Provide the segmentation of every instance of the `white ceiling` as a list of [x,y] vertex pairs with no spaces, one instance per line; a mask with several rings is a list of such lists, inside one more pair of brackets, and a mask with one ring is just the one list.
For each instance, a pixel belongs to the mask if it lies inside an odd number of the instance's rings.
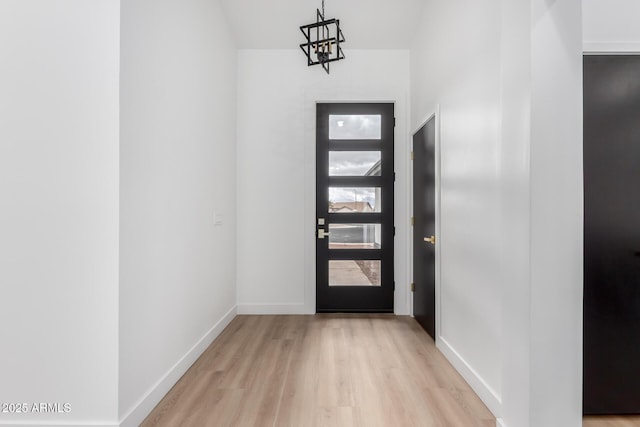
[[[325,18],[338,18],[346,40],[344,49],[405,49],[409,47],[424,5],[426,0],[325,0]],[[221,0],[231,28],[235,36],[238,48],[249,49],[281,49],[298,48],[305,38],[298,27],[315,22],[316,8],[321,9],[321,0]]]

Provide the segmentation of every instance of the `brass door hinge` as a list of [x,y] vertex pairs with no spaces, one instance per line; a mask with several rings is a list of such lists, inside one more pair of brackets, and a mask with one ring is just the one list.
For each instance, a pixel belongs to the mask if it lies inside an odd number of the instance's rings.
[[411,155],[411,160],[414,160],[414,153],[412,150]]
[[410,220],[411,222],[411,226],[415,226],[415,217],[412,216]]
[[410,285],[411,287],[411,292],[415,292],[415,283],[412,282]]

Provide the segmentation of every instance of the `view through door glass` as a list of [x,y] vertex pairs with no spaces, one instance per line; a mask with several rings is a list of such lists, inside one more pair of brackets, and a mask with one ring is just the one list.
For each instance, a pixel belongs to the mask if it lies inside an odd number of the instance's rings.
[[317,312],[393,312],[393,246],[394,236],[393,213],[393,189],[394,183],[393,156],[394,104],[344,104],[318,103],[317,108],[316,143],[317,147],[316,166],[316,265],[317,269],[316,298]]

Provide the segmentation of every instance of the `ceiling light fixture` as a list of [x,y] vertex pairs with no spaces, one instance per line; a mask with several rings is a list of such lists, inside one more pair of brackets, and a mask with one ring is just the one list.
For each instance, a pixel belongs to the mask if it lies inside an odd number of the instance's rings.
[[307,57],[309,66],[320,64],[329,75],[329,63],[346,58],[345,57],[340,44],[346,41],[340,28],[340,24],[338,19],[325,19],[325,15],[324,0],[322,0],[322,12],[317,8],[316,22],[299,27],[306,38],[306,42],[299,45]]

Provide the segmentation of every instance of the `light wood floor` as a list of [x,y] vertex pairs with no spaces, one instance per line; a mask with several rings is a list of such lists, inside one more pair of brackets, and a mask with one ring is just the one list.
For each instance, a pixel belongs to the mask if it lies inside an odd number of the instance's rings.
[[[495,427],[495,419],[460,376],[434,347],[433,342],[412,318],[384,315],[318,315],[314,316],[238,316],[208,349],[143,422],[142,426],[296,426],[354,426]],[[583,427],[640,427],[640,417],[585,417]]]
[[583,427],[640,427],[640,416],[585,416],[583,422]]
[[314,316],[238,316],[208,349],[143,422],[142,426],[296,426],[354,426],[495,427],[495,419],[460,376],[434,346],[433,342],[412,318],[387,315],[318,315]]

